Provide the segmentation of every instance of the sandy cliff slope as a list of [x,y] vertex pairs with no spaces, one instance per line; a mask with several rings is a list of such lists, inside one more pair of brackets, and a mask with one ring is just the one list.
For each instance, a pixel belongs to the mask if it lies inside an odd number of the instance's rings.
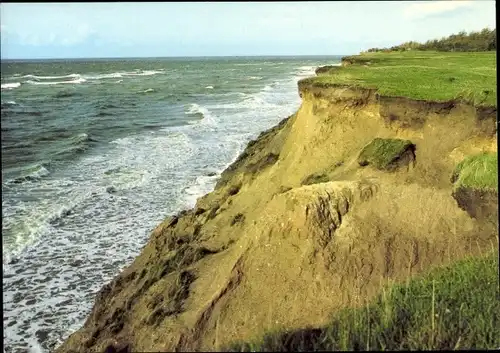
[[[496,242],[496,213],[475,218],[459,207],[452,195],[453,184],[450,178],[455,167],[465,156],[481,152],[496,152],[496,109],[482,110],[460,103],[432,103],[399,98],[381,97],[371,90],[342,87],[320,88],[305,84],[299,86],[302,104],[298,112],[250,143],[238,160],[224,172],[213,192],[199,199],[195,208],[168,218],[155,229],[143,251],[128,268],[100,291],[91,314],[83,327],[58,348],[58,352],[129,351],[216,350],[236,340],[249,340],[276,328],[290,329],[325,324],[333,311],[343,307],[360,305],[371,298],[387,280],[401,281],[409,276],[469,255],[483,252]],[[376,138],[410,141],[413,148],[400,151],[384,168],[368,162],[359,164],[359,153]]]

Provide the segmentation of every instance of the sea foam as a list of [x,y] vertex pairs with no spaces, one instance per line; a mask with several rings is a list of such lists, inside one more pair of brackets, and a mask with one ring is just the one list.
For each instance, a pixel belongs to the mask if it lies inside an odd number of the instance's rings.
[[14,82],[12,83],[5,83],[1,84],[1,89],[12,89],[17,88],[21,86],[21,83],[19,82]]
[[25,82],[34,85],[49,85],[68,84],[80,84],[86,82],[87,80],[83,78],[78,78],[78,79],[67,81],[52,81],[44,82],[29,80]]

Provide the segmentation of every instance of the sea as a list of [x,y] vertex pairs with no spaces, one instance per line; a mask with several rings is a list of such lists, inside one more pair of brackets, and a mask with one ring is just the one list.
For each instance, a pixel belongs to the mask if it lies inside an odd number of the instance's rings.
[[300,104],[296,81],[313,75],[318,66],[340,64],[340,56],[316,57],[242,57],[91,59],[1,61],[1,129],[4,352],[51,352],[72,333],[82,326],[93,305],[95,294],[137,256],[147,241],[151,232],[165,217],[194,206],[197,198],[213,190],[216,181],[222,171],[237,158],[250,140],[295,112]]

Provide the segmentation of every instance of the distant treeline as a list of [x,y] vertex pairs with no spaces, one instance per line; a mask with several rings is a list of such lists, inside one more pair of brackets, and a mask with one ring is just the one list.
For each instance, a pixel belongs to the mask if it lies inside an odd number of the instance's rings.
[[367,51],[369,52],[383,52],[396,51],[419,50],[440,51],[451,52],[455,51],[460,52],[496,51],[496,29],[491,30],[487,28],[480,31],[468,33],[464,31],[440,39],[430,40],[422,44],[417,42],[412,41],[388,48],[372,48]]

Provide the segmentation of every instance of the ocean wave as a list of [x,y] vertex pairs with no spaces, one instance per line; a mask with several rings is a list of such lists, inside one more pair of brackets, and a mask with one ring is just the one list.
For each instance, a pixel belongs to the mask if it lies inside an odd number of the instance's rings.
[[204,88],[208,89],[212,89],[215,87],[211,86],[207,86]]
[[79,78],[82,76],[79,74],[73,74],[58,76],[40,76],[34,75],[28,74],[30,75],[25,75],[21,77],[33,80],[54,80],[70,78]]
[[301,78],[309,76],[316,76],[315,71],[317,67],[318,66],[302,66],[297,68],[295,74],[297,78]]
[[72,137],[73,141],[80,142],[85,142],[89,141],[91,142],[95,142],[96,140],[92,138],[86,133],[81,133]]
[[193,122],[188,122],[189,125],[198,125],[206,127],[208,126],[211,127],[217,125],[217,120],[215,117],[207,107],[201,106],[195,103],[192,103],[184,114],[189,115],[196,117],[201,120]]
[[8,101],[4,103],[3,101],[1,104],[1,106],[2,108],[12,106],[19,105],[14,101]]
[[138,93],[150,93],[155,92],[155,90],[151,88],[150,88],[143,90]]
[[78,78],[78,79],[67,81],[56,81],[42,82],[30,80],[29,80],[25,82],[31,84],[36,85],[49,85],[68,84],[79,84],[88,81],[83,78]]
[[264,78],[260,76],[259,76],[248,76],[247,79],[250,80],[260,80]]
[[83,77],[88,80],[97,80],[106,79],[117,78],[121,78],[123,77],[121,73],[117,72],[116,73],[104,74],[100,74],[96,76],[88,76],[84,75]]
[[233,65],[238,66],[257,66],[263,64],[264,64],[266,63],[237,63]]
[[58,92],[52,97],[57,98],[67,98],[72,97],[78,95],[79,95],[79,93],[74,91],[61,91],[59,92]]
[[210,115],[210,114],[207,108],[202,107],[199,105],[195,103],[193,103],[193,105],[192,103],[184,114],[197,116],[201,118],[204,118]]
[[122,72],[121,75],[124,76],[150,76],[158,74],[164,74],[164,72],[163,71],[155,70],[136,70],[138,71],[130,72]]
[[10,180],[5,181],[7,185],[16,184],[20,184],[26,182],[35,182],[40,180],[45,176],[49,175],[50,173],[48,169],[42,164],[39,164],[26,169],[23,174],[25,174]]
[[98,102],[100,103],[96,104],[96,108],[101,109],[116,109],[120,108],[120,107],[114,104],[110,103],[102,102]]
[[76,204],[77,203],[65,206],[61,206],[56,212],[48,217],[47,222],[52,225],[56,225],[66,217],[71,214],[72,210],[78,205]]
[[112,116],[116,115],[115,113],[103,111],[99,111],[96,116],[99,117]]
[[310,71],[315,69],[317,67],[315,66],[303,66],[296,68],[299,70]]
[[132,189],[141,185],[146,181],[147,177],[147,171],[142,170],[132,169],[125,167],[120,166],[108,170],[104,172],[106,181],[108,185],[105,189],[107,193],[113,194],[118,191],[122,191]]
[[1,89],[8,89],[8,90],[17,88],[21,86],[21,83],[19,82],[14,82],[10,83],[5,83],[1,84]]
[[9,109],[14,107],[16,106],[6,106],[2,105],[2,114],[5,114],[5,116],[41,116],[44,114],[49,112],[45,110],[41,111],[35,110],[30,110],[33,108],[23,109],[24,110]]
[[72,136],[66,139],[60,146],[58,150],[55,154],[59,158],[68,156],[72,156],[74,154],[82,153],[86,151],[90,146],[90,142],[98,142],[91,138],[88,134],[84,133],[80,133]]

